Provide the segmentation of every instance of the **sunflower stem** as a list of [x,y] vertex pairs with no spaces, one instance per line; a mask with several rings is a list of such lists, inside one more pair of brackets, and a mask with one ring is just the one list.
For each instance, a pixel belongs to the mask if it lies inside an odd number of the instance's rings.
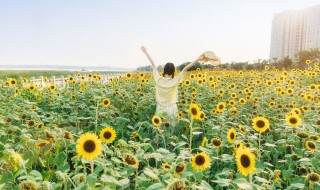
[[95,118],[95,133],[97,133],[98,117],[98,111],[99,105],[99,101],[97,101],[96,111]]
[[261,150],[260,146],[261,138],[261,132],[259,132],[259,148],[258,146],[259,150],[259,156],[258,157],[260,162],[261,154]]
[[91,163],[91,174],[95,173],[94,172],[94,160],[92,160]]
[[253,189],[252,176],[252,174],[250,174],[249,177],[251,189]]
[[191,118],[190,127],[189,125],[190,129],[190,139],[189,137],[190,141],[189,144],[190,154],[192,154],[192,130],[193,120],[194,120],[192,116]]

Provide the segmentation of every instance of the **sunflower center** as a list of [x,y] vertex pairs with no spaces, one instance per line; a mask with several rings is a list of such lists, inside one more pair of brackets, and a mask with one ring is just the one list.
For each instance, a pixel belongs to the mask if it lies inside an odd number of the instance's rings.
[[225,107],[223,105],[219,105],[219,109],[223,109]]
[[291,124],[296,124],[297,123],[297,119],[295,118],[290,118],[289,121]]
[[106,105],[110,102],[107,100],[105,100],[104,103]]
[[256,124],[258,126],[256,127],[263,128],[265,126],[265,122],[261,120],[258,120]]
[[112,135],[109,131],[108,131],[104,133],[104,138],[106,139],[110,139]]
[[83,147],[86,152],[90,153],[94,151],[96,147],[95,142],[92,140],[88,140],[84,143]]
[[241,163],[242,166],[246,168],[249,166],[250,166],[250,158],[246,155],[242,155],[240,159]]
[[155,118],[154,121],[157,125],[159,123],[159,119],[157,118]]
[[130,165],[135,165],[136,163],[135,159],[131,156],[127,156],[125,159],[126,162]]
[[181,164],[180,164],[177,166],[175,171],[179,173],[183,171],[184,170],[184,166]]
[[315,149],[315,144],[311,142],[308,142],[308,146],[312,149]]
[[217,140],[214,140],[213,143],[215,146],[220,146],[221,145],[221,141]]
[[230,138],[233,139],[234,139],[235,135],[233,132],[230,134]]
[[195,160],[195,163],[198,165],[203,165],[205,163],[205,159],[202,155],[198,155]]
[[192,108],[191,111],[191,112],[193,115],[197,115],[197,109],[196,108]]
[[308,178],[310,179],[308,180],[315,181],[313,182],[319,181],[319,175],[315,174],[310,174]]

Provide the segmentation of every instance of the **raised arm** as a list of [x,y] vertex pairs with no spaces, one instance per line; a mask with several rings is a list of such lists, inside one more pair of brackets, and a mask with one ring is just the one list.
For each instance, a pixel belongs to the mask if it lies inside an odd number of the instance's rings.
[[202,53],[198,58],[191,63],[184,67],[184,69],[180,72],[183,74],[196,63],[203,59],[204,57]]
[[150,56],[147,51],[145,47],[143,46],[142,45],[141,49],[145,54],[150,62],[152,66],[153,70],[157,70],[157,68],[155,64]]

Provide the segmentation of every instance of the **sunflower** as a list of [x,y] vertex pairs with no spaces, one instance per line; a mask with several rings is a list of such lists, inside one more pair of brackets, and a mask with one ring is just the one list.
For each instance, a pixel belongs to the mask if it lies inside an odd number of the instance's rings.
[[267,87],[271,87],[273,83],[271,80],[267,80],[265,84],[266,84]]
[[130,79],[132,76],[133,75],[129,72],[127,73],[126,74],[126,78]]
[[124,164],[130,166],[134,168],[138,168],[139,167],[139,163],[137,159],[134,155],[128,154],[124,154],[122,158]]
[[211,143],[214,148],[218,148],[222,147],[222,143],[221,139],[217,138],[213,138],[211,141]]
[[200,118],[200,110],[199,105],[192,103],[191,102],[189,109],[190,112],[192,117],[193,118],[197,120],[201,119]]
[[252,173],[255,169],[255,157],[253,153],[251,153],[251,152],[248,148],[244,147],[245,148],[239,148],[236,153],[236,159],[238,170],[242,175],[246,176]]
[[243,148],[244,146],[241,141],[242,140],[236,140],[233,146],[234,146],[234,149],[237,150],[240,148]]
[[247,102],[246,101],[244,98],[240,98],[239,101],[240,104],[243,105]]
[[21,181],[19,184],[19,189],[24,190],[35,190],[39,189],[39,187],[36,181],[32,180],[23,180],[25,181]]
[[36,90],[36,86],[33,84],[31,84],[28,86],[28,90],[32,92]]
[[162,163],[162,167],[165,169],[171,169],[172,167],[172,166],[166,163]]
[[207,141],[207,137],[204,137],[202,141],[201,146],[204,147]]
[[307,149],[312,152],[314,152],[317,148],[314,142],[310,141],[306,141],[305,146],[306,144]]
[[200,152],[202,153],[198,153],[192,157],[192,166],[195,170],[199,170],[203,171],[207,169],[210,165],[210,159],[209,155],[204,152]]
[[226,106],[226,103],[224,102],[219,102],[217,106],[216,107],[216,111],[220,113],[221,113],[225,110]]
[[104,142],[108,144],[114,142],[115,139],[117,135],[116,131],[111,127],[106,127],[102,129],[100,133],[100,138],[102,142]]
[[229,143],[233,143],[235,141],[237,133],[236,135],[236,132],[234,128],[232,128],[228,130],[227,135],[227,139]]
[[161,117],[157,116],[153,116],[152,121],[153,125],[156,125],[154,126],[159,127],[161,125],[162,121]]
[[36,128],[40,130],[41,129],[44,127],[44,123],[42,122],[40,122],[37,126]]
[[268,120],[266,118],[262,117],[256,117],[255,119],[254,117],[252,124],[254,129],[259,132],[261,133],[266,131],[269,127],[269,125],[270,125]]
[[183,162],[179,163],[177,166],[176,164],[175,170],[174,177],[178,177],[179,176],[185,171],[186,167],[185,163]]
[[103,99],[102,104],[104,107],[108,107],[110,104],[111,103],[109,99],[108,98],[104,98],[106,99]]
[[241,133],[245,135],[246,134],[246,130],[243,125],[240,125],[238,126],[241,132]]
[[281,170],[275,170],[274,173],[274,179],[275,183],[279,183],[278,182],[281,172]]
[[28,122],[28,126],[32,127],[33,125],[34,127],[35,121],[33,120],[29,120]]
[[311,62],[312,61],[308,59],[307,61],[306,59],[306,63],[308,66]]
[[9,83],[11,85],[9,86],[13,86],[17,85],[17,80],[13,78],[12,78]]
[[309,175],[308,173],[307,179],[311,182],[320,182],[320,175],[316,173],[310,173]]
[[133,141],[137,141],[142,140],[142,137],[135,131],[131,133],[133,134],[130,135],[130,139]]
[[184,85],[188,87],[191,83],[191,81],[189,80],[185,80],[184,83]]
[[171,190],[181,190],[186,189],[186,186],[185,181],[179,180],[180,181],[176,181],[169,185],[166,189]]
[[48,89],[51,91],[52,91],[56,90],[56,84],[53,83],[49,85]]
[[41,148],[42,147],[43,147],[48,144],[50,144],[50,141],[44,140],[39,142],[36,144],[36,146]]
[[200,111],[200,116],[199,120],[202,121],[204,121],[205,117],[205,115],[203,111]]
[[286,123],[292,127],[295,127],[301,124],[301,118],[296,114],[292,114],[294,113],[287,115],[286,116]]
[[236,93],[231,93],[230,97],[231,95],[231,98],[236,98],[237,97]]
[[87,133],[81,135],[77,142],[76,149],[77,153],[85,159],[88,160],[93,160],[98,157],[101,153],[102,148],[101,143],[101,141],[96,134],[91,133],[87,132]]

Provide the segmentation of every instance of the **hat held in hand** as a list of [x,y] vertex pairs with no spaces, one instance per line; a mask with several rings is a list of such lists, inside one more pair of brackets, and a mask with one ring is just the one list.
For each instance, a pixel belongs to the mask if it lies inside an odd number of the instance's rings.
[[214,54],[215,53],[211,51],[207,51],[203,53],[204,59],[203,58],[200,62],[204,63],[209,62],[214,66],[221,64],[220,59]]

